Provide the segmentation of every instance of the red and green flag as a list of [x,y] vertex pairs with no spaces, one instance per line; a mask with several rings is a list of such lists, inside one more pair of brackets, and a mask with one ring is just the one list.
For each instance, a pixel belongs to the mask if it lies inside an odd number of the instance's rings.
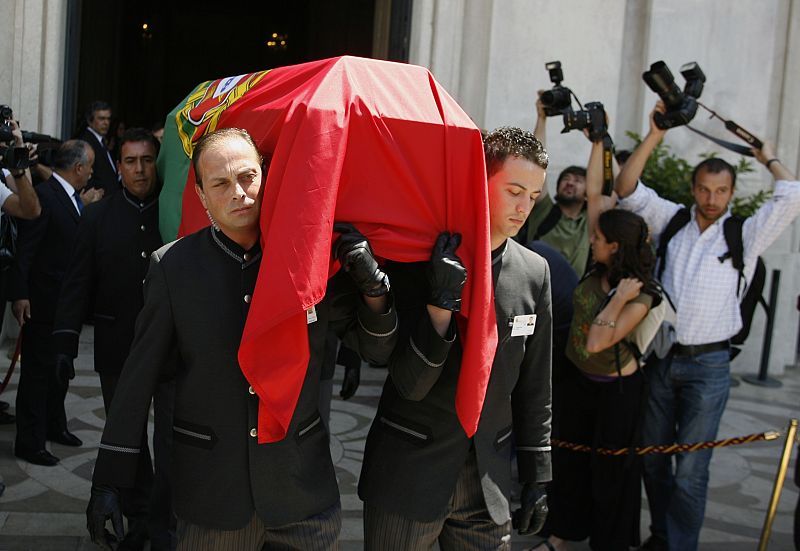
[[309,355],[305,311],[324,298],[329,272],[333,221],[351,222],[368,237],[377,256],[406,263],[427,260],[437,235],[442,231],[461,232],[464,238],[458,252],[469,272],[459,323],[464,350],[456,397],[456,412],[467,436],[476,432],[497,342],[491,279],[488,202],[481,134],[472,121],[424,67],[353,57],[340,57],[201,83],[169,115],[158,165],[164,185],[160,202],[161,230],[165,241],[203,228],[209,221],[194,191],[194,177],[190,164],[193,144],[206,133],[225,127],[246,128],[269,163],[260,220],[263,258],[239,352],[240,368],[260,397],[258,442],[272,442],[284,438],[304,381]]

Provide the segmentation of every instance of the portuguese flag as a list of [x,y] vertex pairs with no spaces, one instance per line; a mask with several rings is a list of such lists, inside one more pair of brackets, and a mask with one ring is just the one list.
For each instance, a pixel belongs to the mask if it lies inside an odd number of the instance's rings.
[[160,201],[161,229],[165,242],[200,229],[209,223],[194,190],[194,177],[190,164],[193,144],[205,134],[226,126],[248,129],[263,156],[270,161],[261,212],[262,261],[239,351],[240,367],[260,398],[258,437],[263,444],[284,438],[301,390],[309,358],[305,311],[322,300],[331,271],[330,253],[333,221],[353,223],[369,240],[378,257],[404,262],[428,260],[435,240],[441,231],[461,232],[463,240],[458,252],[469,272],[459,322],[464,351],[456,398],[456,412],[467,436],[476,432],[497,342],[491,280],[488,202],[481,134],[470,119],[424,67],[353,57],[340,57],[205,82],[196,87],[169,115],[158,165],[164,186]]

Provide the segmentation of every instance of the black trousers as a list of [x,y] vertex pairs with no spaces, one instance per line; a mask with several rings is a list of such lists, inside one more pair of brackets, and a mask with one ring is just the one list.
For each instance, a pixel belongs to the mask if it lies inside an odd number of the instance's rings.
[[[634,455],[610,456],[553,448],[553,478],[548,497],[550,510],[544,532],[571,541],[580,541],[588,538],[591,549],[598,551],[615,551],[639,544],[639,528],[641,501],[641,458]],[[558,434],[559,439],[577,444],[616,449],[636,446],[646,388],[641,371],[611,382],[596,382],[586,378],[572,364],[563,382],[560,422]]]
[[16,413],[17,431],[15,445],[16,451],[27,453],[44,449],[48,434],[53,434],[66,430],[67,426],[64,401],[68,388],[68,382],[59,380],[55,372],[55,356],[52,343],[52,324],[29,320],[22,329],[20,375],[16,401]]

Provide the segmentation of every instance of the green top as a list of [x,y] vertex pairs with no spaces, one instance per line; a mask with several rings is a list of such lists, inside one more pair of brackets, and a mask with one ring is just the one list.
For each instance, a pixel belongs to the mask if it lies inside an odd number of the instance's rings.
[[[573,296],[574,313],[565,355],[582,371],[594,375],[612,375],[617,373],[614,346],[591,355],[586,349],[586,342],[593,319],[597,316],[608,294],[603,290],[600,275],[592,274],[582,281],[575,290]],[[624,367],[633,359],[633,355],[628,347],[621,342],[619,348],[620,368]],[[643,304],[649,309],[652,303],[652,297],[645,293],[641,293],[630,302]]]
[[[577,274],[579,278],[583,276],[590,255],[590,246],[587,223],[587,212],[584,208],[576,219],[572,219],[562,215],[556,225],[540,239],[562,253]],[[528,226],[528,241],[532,240],[538,228],[553,209],[559,207],[551,200],[546,199],[535,205],[530,215]]]

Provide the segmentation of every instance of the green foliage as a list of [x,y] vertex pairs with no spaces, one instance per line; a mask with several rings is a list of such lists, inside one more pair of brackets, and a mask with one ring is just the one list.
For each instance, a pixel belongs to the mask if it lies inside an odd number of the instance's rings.
[[[648,186],[655,190],[660,196],[680,204],[691,206],[694,201],[691,192],[691,177],[694,167],[685,159],[670,151],[670,147],[662,142],[654,150],[647,162],[640,179]],[[750,216],[771,196],[771,192],[762,190],[750,196],[734,198],[731,205],[734,214],[745,217]],[[736,165],[737,178],[744,174],[754,172],[753,164],[743,156]],[[627,136],[634,140],[637,146],[641,143],[641,138],[637,133],[628,131]],[[711,152],[698,155],[703,159],[714,157],[716,153]]]

